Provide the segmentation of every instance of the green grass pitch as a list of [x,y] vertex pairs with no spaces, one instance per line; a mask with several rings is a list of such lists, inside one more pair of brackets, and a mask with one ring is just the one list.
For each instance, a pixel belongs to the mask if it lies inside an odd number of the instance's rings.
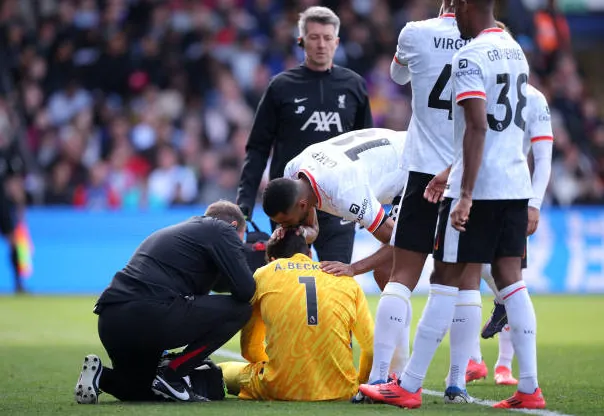
[[[76,405],[73,398],[73,390],[83,356],[89,353],[96,353],[109,363],[96,333],[96,317],[91,312],[95,297],[40,297],[36,296],[0,297],[0,415],[22,415],[26,414],[53,415],[145,415],[224,415],[228,414],[259,415],[383,415],[399,413],[402,409],[381,405],[365,405],[355,406],[348,403],[319,403],[243,402],[231,397],[225,402],[198,404],[122,404],[106,394],[101,396],[99,406]],[[604,413],[604,367],[601,357],[604,352],[604,332],[601,328],[601,320],[604,315],[604,297],[536,296],[534,300],[538,318],[538,351],[539,377],[548,405],[548,410],[571,415],[595,415]],[[440,397],[424,396],[424,406],[413,414],[503,414],[510,413],[473,404],[444,406]],[[427,376],[425,388],[442,391],[448,363],[448,340],[439,349]],[[513,393],[514,387],[496,387],[489,373],[489,378],[470,385],[468,389],[471,395],[482,399],[497,400],[506,398]],[[496,358],[497,340],[482,340],[484,358],[491,369]],[[413,297],[414,329],[426,301],[426,297]],[[225,347],[238,353],[238,340],[233,338]],[[483,311],[485,316],[490,312],[490,298],[485,298]],[[370,304],[374,312],[378,298],[370,296]],[[225,360],[215,356],[216,361]]]

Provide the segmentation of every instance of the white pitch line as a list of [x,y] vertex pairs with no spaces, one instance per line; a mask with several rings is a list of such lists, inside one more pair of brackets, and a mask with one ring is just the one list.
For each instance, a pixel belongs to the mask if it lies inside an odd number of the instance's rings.
[[[572,416],[565,414],[554,411],[551,411],[542,409],[505,409],[507,410],[520,413],[537,415],[546,416]],[[497,401],[475,398],[477,397],[472,396],[474,399],[473,405],[474,404],[487,407],[492,407]],[[443,397],[445,392],[441,392],[427,389],[423,389],[422,394],[432,396]]]
[[[513,412],[544,416],[573,416],[553,411],[538,409],[505,409]],[[218,356],[239,361],[245,361],[240,354],[226,349],[220,349],[212,353]],[[489,400],[480,399],[473,396],[474,400],[473,404],[488,407],[493,407],[491,406],[498,402]],[[444,397],[444,392],[441,392],[427,389],[423,389],[422,393],[425,395],[440,397]]]

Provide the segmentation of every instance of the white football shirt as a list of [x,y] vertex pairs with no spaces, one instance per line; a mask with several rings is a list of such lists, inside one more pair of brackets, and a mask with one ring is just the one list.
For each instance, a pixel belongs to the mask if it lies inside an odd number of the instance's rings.
[[453,158],[453,137],[451,72],[453,55],[469,41],[461,40],[454,14],[444,14],[438,18],[407,23],[400,33],[394,62],[399,65],[407,66],[411,76],[412,98],[412,116],[408,130],[406,152],[409,162],[408,169],[412,171],[431,174],[438,174],[452,164]]
[[549,107],[545,96],[533,86],[528,85],[527,96],[527,121],[524,140],[524,154],[527,155],[532,148],[533,153],[534,169],[531,182],[533,191],[533,196],[529,201],[529,206],[540,209],[550,179],[551,171],[551,163],[553,147],[553,134]]
[[464,99],[477,98],[486,100],[487,128],[482,161],[473,192],[473,200],[498,200],[529,199],[533,196],[529,169],[524,151],[524,142],[526,119],[523,111],[527,104],[527,90],[529,70],[525,55],[516,41],[506,32],[498,28],[491,28],[482,32],[468,44],[455,54],[453,61],[453,91],[456,104],[453,109],[454,127],[454,162],[449,178],[448,188],[445,192],[446,197],[459,198],[463,168],[463,139],[466,127],[463,108],[460,104]]
[[527,110],[526,108],[527,119],[523,149],[525,156],[527,156],[531,148],[532,144],[541,141],[553,141],[553,136],[549,106],[545,97],[541,92],[531,85],[527,85]]
[[284,173],[284,177],[295,179],[302,175],[308,178],[318,199],[318,209],[350,221],[359,222],[372,233],[379,227],[386,214],[381,204],[390,204],[395,196],[399,195],[405,183],[406,172],[402,165],[403,155],[407,133],[378,128],[373,128],[349,132],[326,141],[311,145],[287,164]]

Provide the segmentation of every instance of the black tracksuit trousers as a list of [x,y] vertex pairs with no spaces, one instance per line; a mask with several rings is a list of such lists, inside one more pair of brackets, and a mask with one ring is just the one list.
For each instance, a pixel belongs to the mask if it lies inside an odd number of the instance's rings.
[[147,299],[101,306],[99,313],[98,328],[100,339],[112,362],[113,368],[104,367],[99,382],[100,389],[122,401],[149,401],[162,400],[150,390],[163,351],[186,346],[183,355],[173,360],[169,366],[179,376],[184,376],[197,367],[212,353],[234,336],[247,322],[251,316],[252,306],[247,302],[241,302],[228,295],[207,295],[188,300],[181,297],[162,300]]

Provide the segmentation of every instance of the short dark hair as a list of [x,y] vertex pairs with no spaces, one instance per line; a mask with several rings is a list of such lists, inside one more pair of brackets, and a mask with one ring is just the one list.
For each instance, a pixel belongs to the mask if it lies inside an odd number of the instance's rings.
[[286,213],[295,205],[299,191],[298,185],[296,181],[288,178],[277,178],[268,183],[263,193],[262,202],[264,211],[270,218],[280,213]]
[[305,238],[301,235],[297,234],[297,228],[290,228],[285,230],[285,235],[279,239],[271,237],[267,243],[266,252],[266,258],[268,262],[272,258],[276,259],[283,258],[288,258],[299,253],[308,254],[309,248]]
[[230,224],[235,220],[237,224],[236,229],[239,231],[245,229],[246,225],[245,217],[239,207],[235,204],[229,201],[224,200],[220,200],[209,205],[204,215],[210,217],[227,222]]

